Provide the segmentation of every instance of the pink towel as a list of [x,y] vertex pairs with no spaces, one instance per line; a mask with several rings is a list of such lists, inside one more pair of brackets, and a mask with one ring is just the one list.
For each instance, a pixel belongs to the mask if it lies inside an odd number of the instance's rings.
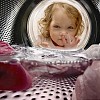
[[[4,61],[0,61],[0,90],[15,90],[13,91],[24,90],[30,88],[32,85],[32,77],[30,75],[24,68],[21,64],[20,62],[11,62],[7,61],[9,62]],[[14,50],[9,44],[2,41],[0,41],[0,57],[1,57],[5,56],[6,58],[6,54],[8,56],[12,54],[13,52],[14,54]]]

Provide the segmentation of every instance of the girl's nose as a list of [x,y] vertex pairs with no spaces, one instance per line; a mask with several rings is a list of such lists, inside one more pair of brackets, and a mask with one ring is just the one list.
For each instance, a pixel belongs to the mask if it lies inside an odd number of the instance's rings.
[[60,34],[62,36],[64,36],[68,33],[66,31],[62,31]]

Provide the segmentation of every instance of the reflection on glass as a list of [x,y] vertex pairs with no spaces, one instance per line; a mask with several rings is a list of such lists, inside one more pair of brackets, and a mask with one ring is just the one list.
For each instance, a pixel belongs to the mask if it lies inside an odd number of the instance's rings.
[[[71,49],[84,48],[86,44],[88,41],[90,34],[91,27],[89,18],[87,13],[85,9],[77,2],[73,0],[71,0],[67,2],[66,0],[60,1],[61,0],[55,1],[57,0],[51,0],[51,2],[46,0],[44,0],[35,8],[30,16],[28,23],[28,34],[31,41],[34,46],[50,48],[55,49],[62,49],[66,50]],[[76,2],[76,6],[75,4]]]

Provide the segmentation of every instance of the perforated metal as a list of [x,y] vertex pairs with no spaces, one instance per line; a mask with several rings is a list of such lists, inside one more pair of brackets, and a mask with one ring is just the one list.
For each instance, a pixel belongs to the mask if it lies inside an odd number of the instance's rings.
[[[13,33],[14,35],[13,31],[13,27],[14,21],[16,18],[17,14],[19,10],[22,6],[27,0],[0,0],[0,40],[2,40],[11,44],[12,44],[14,40],[13,39]],[[100,11],[100,0],[92,0],[92,1],[96,8]]]
[[23,4],[26,0],[0,0],[0,40],[10,43],[12,43],[13,39],[13,33],[12,35],[13,29],[13,27],[14,21],[19,10]]
[[100,13],[100,0],[91,0],[95,6],[99,11]]
[[21,91],[17,92],[13,91],[0,91],[0,100],[70,100],[72,95],[72,93],[75,87],[75,83],[77,76],[69,77],[54,77],[50,76],[46,77],[47,76],[43,76],[39,77],[35,83],[33,82],[34,83],[34,87],[31,88],[25,91]]

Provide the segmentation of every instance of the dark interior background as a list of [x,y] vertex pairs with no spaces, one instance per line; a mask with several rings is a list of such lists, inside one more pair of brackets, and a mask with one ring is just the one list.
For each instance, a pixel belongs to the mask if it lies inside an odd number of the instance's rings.
[[[7,42],[10,44],[18,44],[27,45],[31,46],[31,44],[26,32],[26,28],[25,30],[27,19],[32,9],[41,1],[43,0],[0,0],[0,40]],[[88,46],[89,46],[94,43],[100,43],[100,0],[77,0],[78,2],[82,2],[82,4],[86,4],[84,2],[88,2],[86,3],[88,5],[82,5],[87,7],[84,7],[89,10],[88,8],[90,7],[91,8],[89,12],[91,17],[93,17],[94,15],[94,19],[92,20],[96,19],[96,23],[95,21],[91,24],[94,24],[95,22],[95,26],[94,26],[96,31],[93,31],[93,32],[89,41]],[[92,13],[92,16],[91,15]]]

